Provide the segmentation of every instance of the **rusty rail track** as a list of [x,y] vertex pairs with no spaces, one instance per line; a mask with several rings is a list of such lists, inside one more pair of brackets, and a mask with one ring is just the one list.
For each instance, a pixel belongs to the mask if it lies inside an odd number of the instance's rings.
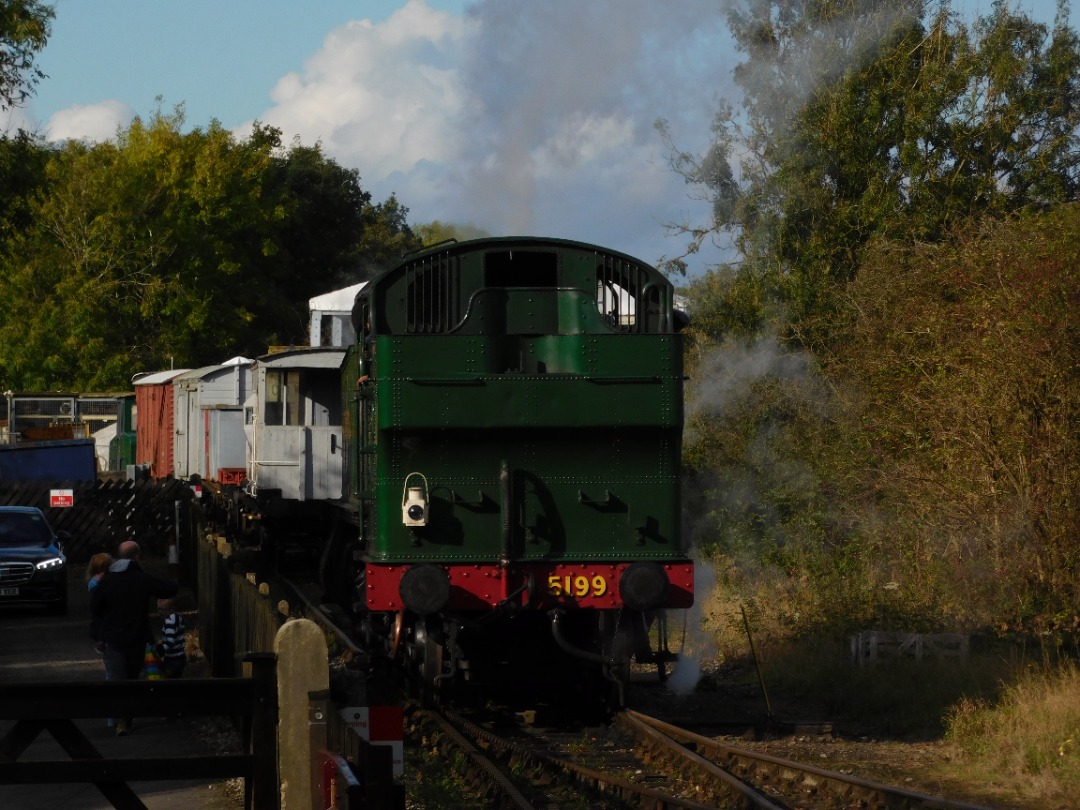
[[[733,747],[633,711],[621,712],[606,737],[571,753],[558,733],[497,732],[448,709],[433,709],[423,713],[440,732],[439,745],[444,754],[452,750],[470,761],[466,776],[477,791],[496,806],[523,810],[550,805],[554,793],[589,799],[593,807],[640,807],[691,810],[722,807],[773,810],[854,807],[882,810],[983,810],[987,808],[898,788],[796,762]],[[658,789],[649,784],[663,781],[669,789]],[[565,751],[559,756],[549,752],[562,746]],[[621,742],[614,742],[609,733],[619,735]]]
[[988,810],[984,807],[924,794],[757,752],[730,746],[628,709],[619,715],[618,722],[632,733],[659,745],[661,751],[666,752],[671,742],[692,747],[696,757],[759,788],[779,795],[780,806],[823,807],[848,806],[887,810]]
[[[474,766],[473,777],[479,770],[490,774],[493,768],[499,775],[493,790],[508,801],[500,806],[526,809],[551,806],[552,796],[562,793],[577,800],[585,796],[591,799],[590,806],[600,808],[650,807],[659,810],[712,810],[715,806],[655,789],[619,775],[627,770],[626,751],[616,753],[623,760],[616,765],[598,769],[545,753],[536,738],[528,736],[512,739],[482,726],[450,710],[427,710],[430,720],[441,728],[452,729],[440,744],[453,741],[458,752],[468,757]],[[505,787],[510,772],[523,787],[515,789],[518,798],[511,799]],[[647,768],[645,761],[638,759],[634,763]],[[457,744],[460,738],[466,745]]]

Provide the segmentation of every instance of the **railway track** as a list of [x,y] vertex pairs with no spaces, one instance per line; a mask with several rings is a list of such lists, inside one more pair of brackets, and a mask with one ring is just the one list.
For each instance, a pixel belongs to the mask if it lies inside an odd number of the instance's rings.
[[[662,756],[669,756],[673,744],[683,748],[710,773],[714,768],[736,777],[777,802],[780,807],[819,808],[847,807],[916,810],[988,810],[982,806],[950,800],[876,782],[810,765],[724,744],[710,738],[632,711],[619,714],[618,723],[629,727]],[[765,807],[770,805],[749,803],[748,807]]]
[[[630,709],[620,712],[610,724],[564,731],[562,723],[546,729],[520,719],[529,713],[485,713],[483,720],[439,706],[429,709],[416,708],[412,714],[423,729],[413,732],[429,739],[446,756],[455,756],[468,764],[461,773],[471,788],[491,806],[523,809],[579,806],[584,797],[592,808],[751,808],[763,810],[815,810],[827,808],[866,808],[872,810],[981,810],[986,808],[913,791],[723,743],[715,739]],[[324,626],[361,657],[363,652],[306,593],[303,584],[294,582],[288,585],[309,616]]]
[[734,747],[633,711],[620,712],[612,726],[572,732],[561,732],[490,720],[481,722],[444,708],[417,712],[428,736],[444,755],[454,755],[469,763],[463,772],[475,791],[494,806],[520,809],[571,806],[584,800],[596,808],[751,808],[763,810],[813,810],[835,808],[987,810],[975,805],[948,800]]

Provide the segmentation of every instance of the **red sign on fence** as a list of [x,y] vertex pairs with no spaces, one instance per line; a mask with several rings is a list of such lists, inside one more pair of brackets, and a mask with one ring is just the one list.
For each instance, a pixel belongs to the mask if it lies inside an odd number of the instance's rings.
[[74,502],[73,489],[54,489],[50,491],[50,507],[72,507]]

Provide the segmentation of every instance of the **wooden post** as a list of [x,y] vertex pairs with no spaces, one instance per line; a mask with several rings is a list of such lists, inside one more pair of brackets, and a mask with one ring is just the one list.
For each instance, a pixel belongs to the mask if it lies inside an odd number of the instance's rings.
[[245,663],[250,663],[254,685],[255,706],[252,717],[250,747],[252,758],[252,775],[246,795],[246,809],[278,810],[280,803],[278,772],[278,747],[277,743],[278,699],[276,665],[277,657],[271,653],[252,653],[244,657]]
[[[327,749],[328,741],[327,725],[330,708],[330,691],[326,689],[309,692],[309,750],[320,754]],[[322,810],[325,791],[323,780],[325,770],[323,760],[318,756],[312,756],[310,761],[311,775],[312,807],[318,810]]]
[[306,618],[287,621],[277,632],[273,642],[278,662],[278,703],[281,711],[277,728],[278,750],[286,754],[279,759],[281,805],[289,810],[309,810],[312,806],[312,763],[320,758],[320,748],[325,748],[325,742],[319,747],[312,747],[312,729],[310,725],[310,693],[329,689],[328,651],[324,633],[318,625]]

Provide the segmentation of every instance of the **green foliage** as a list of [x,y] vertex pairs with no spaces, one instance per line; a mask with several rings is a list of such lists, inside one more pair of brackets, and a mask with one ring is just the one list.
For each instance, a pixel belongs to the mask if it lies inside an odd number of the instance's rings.
[[874,482],[893,518],[881,531],[893,547],[906,550],[905,568],[941,588],[951,614],[973,621],[1033,622],[1045,630],[1061,612],[1080,613],[1080,516],[1074,496],[1080,489],[1080,442],[1076,428],[1080,397],[1076,384],[1077,340],[1075,313],[1080,302],[1080,210],[1074,205],[1009,225],[960,228],[952,242],[936,247],[881,244],[873,248],[836,321],[819,330],[831,348],[827,372],[860,380],[860,440],[878,460]]
[[437,808],[450,807],[468,810],[489,807],[490,803],[470,790],[467,776],[468,764],[459,753],[447,758],[435,740],[423,735],[418,739],[410,739],[411,744],[405,746],[406,766],[406,792],[412,805],[424,808]]
[[787,634],[830,632],[840,635],[868,627],[921,632],[991,627],[1010,633],[1030,633],[1074,651],[1080,631],[1080,515],[1074,494],[1080,490],[1080,401],[1075,314],[1080,304],[1080,212],[1073,204],[1004,225],[989,220],[957,228],[952,240],[936,246],[876,242],[831,314],[795,322],[791,328],[814,353],[766,338],[695,342],[687,365],[692,377],[684,455],[691,477],[689,512],[699,516],[694,539],[727,574],[727,584]]
[[69,142],[48,154],[42,173],[24,184],[37,195],[22,195],[24,230],[7,229],[0,254],[4,264],[0,287],[4,318],[0,328],[0,374],[7,387],[28,390],[71,389],[94,390],[126,389],[133,373],[165,367],[195,367],[219,362],[233,354],[260,355],[271,344],[306,343],[309,297],[355,282],[416,241],[404,220],[407,212],[394,198],[376,206],[360,187],[358,175],[325,157],[319,148],[295,144],[283,151],[277,131],[257,124],[251,140],[238,142],[216,122],[184,133],[183,109],[168,115],[157,113],[148,123],[138,119],[113,142],[91,145]]
[[0,135],[0,200],[0,253],[5,249],[16,234],[28,228],[32,220],[31,210],[33,201],[44,188],[45,178],[45,167],[50,153],[41,141],[32,135],[20,130],[14,135]]
[[51,32],[51,22],[55,15],[53,7],[33,0],[0,0],[0,112],[24,102],[32,93],[35,86],[44,75],[34,64],[34,55],[44,48]]
[[1000,216],[1077,199],[1080,185],[1080,39],[1062,20],[1053,31],[1000,3],[970,30],[942,3],[930,17],[923,2],[745,0],[732,6],[728,21],[744,59],[735,74],[744,95],[741,108],[722,105],[715,116],[712,145],[700,158],[673,149],[672,166],[701,191],[712,206],[707,226],[682,225],[676,229],[689,237],[689,254],[716,232],[730,232],[741,256],[737,275],[748,275],[766,296],[785,301],[795,317],[831,311],[838,289],[855,276],[867,244],[875,237],[939,241],[955,223],[975,215]]
[[691,343],[698,344],[731,335],[745,337],[760,333],[775,313],[761,280],[748,272],[741,272],[729,267],[720,267],[694,280],[679,292],[689,301],[691,320],[690,329]]
[[[394,198],[378,206],[372,204],[370,194],[361,188],[358,171],[342,167],[323,153],[320,145],[310,147],[294,142],[285,154],[270,163],[265,179],[265,193],[280,204],[274,260],[289,269],[282,283],[295,285],[295,296],[302,296],[312,277],[324,279],[325,289],[347,286],[371,275],[385,263],[387,255],[394,256],[410,234],[404,217],[408,210],[399,206]],[[254,145],[261,140],[277,150],[280,132],[256,124]],[[383,205],[391,209],[384,214]]]
[[741,255],[738,263],[716,269],[688,285],[692,320],[686,352],[690,386],[685,458],[692,480],[695,540],[725,572],[731,585],[791,634],[828,628],[837,633],[868,626],[911,631],[995,624],[1012,631],[1054,634],[1065,645],[1080,631],[1080,525],[1074,493],[1080,490],[1076,381],[1077,201],[1080,184],[1080,43],[1063,12],[1051,31],[1001,2],[969,28],[946,5],[917,2],[744,0],[731,6],[729,25],[745,58],[735,77],[744,94],[741,107],[722,105],[714,119],[712,145],[700,158],[672,148],[671,165],[708,199],[710,219],[705,227],[681,226],[693,253],[705,238],[729,232]]
[[488,232],[471,225],[462,225],[443,222],[436,220],[430,223],[423,223],[416,225],[413,229],[422,245],[426,247],[450,240],[463,241],[490,236]]

